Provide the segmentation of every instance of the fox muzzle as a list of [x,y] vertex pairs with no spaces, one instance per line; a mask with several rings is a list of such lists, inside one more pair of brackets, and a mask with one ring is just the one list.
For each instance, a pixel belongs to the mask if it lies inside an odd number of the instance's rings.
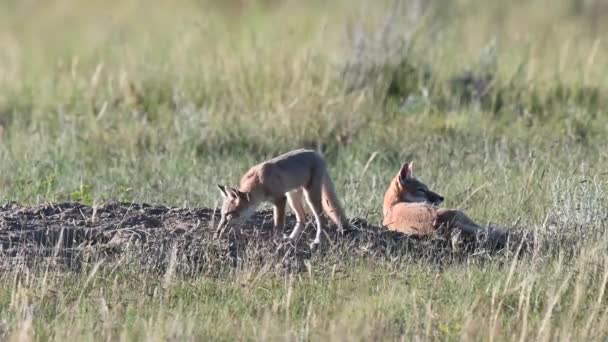
[[428,195],[429,199],[432,204],[437,205],[438,205],[444,201],[444,197],[434,192],[430,191],[429,190]]

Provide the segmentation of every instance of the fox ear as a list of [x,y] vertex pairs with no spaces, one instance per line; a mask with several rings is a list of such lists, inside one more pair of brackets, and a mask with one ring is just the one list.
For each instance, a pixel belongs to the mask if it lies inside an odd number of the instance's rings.
[[222,185],[217,184],[217,186],[223,197],[227,197],[228,195],[227,190],[226,192],[226,187]]
[[239,196],[239,192],[237,189],[227,186],[220,185],[218,184],[217,186],[221,193],[223,197],[227,197],[236,198]]
[[240,193],[240,191],[235,188],[231,187],[226,187],[227,193],[229,197],[235,198],[235,199],[239,197]]
[[399,173],[399,179],[400,183],[404,184],[406,180],[412,177],[412,176],[410,173],[410,167],[408,163],[407,162],[402,165],[402,166]]
[[413,161],[410,161],[408,168],[408,173],[410,178],[413,178],[414,176],[414,172]]

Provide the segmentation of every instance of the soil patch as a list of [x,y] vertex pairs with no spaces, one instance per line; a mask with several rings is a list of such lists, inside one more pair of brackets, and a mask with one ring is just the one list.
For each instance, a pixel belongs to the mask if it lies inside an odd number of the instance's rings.
[[[274,233],[272,229],[272,212],[267,210],[257,212],[238,238],[232,234],[226,234],[220,239],[214,238],[215,226],[219,219],[219,212],[209,208],[180,208],[157,205],[111,202],[93,207],[74,202],[27,207],[12,203],[0,206],[0,269],[5,270],[17,265],[50,264],[79,270],[83,263],[91,263],[100,261],[136,265],[144,270],[159,272],[175,271],[179,272],[217,274],[242,265],[265,265],[270,261],[282,267],[301,268],[305,261],[317,256],[329,259],[342,260],[363,257],[386,258],[393,260],[400,257],[425,258],[430,261],[444,260],[473,255],[478,256],[490,252],[478,243],[471,246],[466,240],[450,241],[439,239],[415,240],[360,219],[353,219],[349,228],[340,233],[334,227],[324,228],[325,237],[321,249],[313,252],[307,245],[312,241],[315,229],[311,220],[302,236],[296,243],[285,243],[282,238],[282,232]],[[295,216],[288,215],[286,229],[290,230],[295,224]]]

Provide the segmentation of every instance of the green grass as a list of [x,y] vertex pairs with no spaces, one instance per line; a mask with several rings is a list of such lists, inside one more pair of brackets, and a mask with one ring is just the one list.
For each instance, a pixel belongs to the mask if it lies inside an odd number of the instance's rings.
[[[43,270],[12,267],[0,273],[0,336],[30,339],[129,339],[356,340],[414,338],[448,340],[607,339],[608,325],[606,278],[608,274],[607,189],[608,75],[607,10],[575,0],[490,2],[474,1],[436,1],[420,16],[412,0],[397,8],[387,2],[337,1],[330,3],[273,1],[248,7],[233,2],[89,1],[62,0],[51,2],[5,1],[0,7],[0,200],[32,204],[69,200],[91,203],[108,199],[212,207],[220,200],[215,184],[235,184],[250,165],[302,145],[322,149],[348,215],[380,223],[382,198],[389,181],[403,161],[414,160],[417,175],[446,198],[445,206],[463,208],[476,220],[539,233],[543,246],[538,254],[517,260],[500,257],[484,262],[451,262],[441,266],[396,255],[392,260],[313,258],[309,272],[286,275],[270,270],[256,278],[263,266],[229,270],[222,277],[168,277],[139,272],[135,266],[102,264],[98,270]],[[490,73],[493,85],[479,101],[463,102],[467,88],[450,88],[450,81],[467,70],[479,78]]]

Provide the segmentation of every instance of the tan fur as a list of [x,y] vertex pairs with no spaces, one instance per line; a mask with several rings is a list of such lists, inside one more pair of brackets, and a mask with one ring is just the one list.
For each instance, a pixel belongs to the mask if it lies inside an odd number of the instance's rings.
[[218,235],[228,225],[237,226],[245,222],[261,202],[270,202],[274,205],[273,216],[275,230],[282,229],[285,221],[285,209],[287,201],[296,215],[297,223],[289,239],[296,239],[303,229],[305,220],[304,203],[308,205],[315,218],[317,229],[317,233],[313,245],[320,243],[321,225],[320,217],[323,212],[340,228],[347,224],[347,219],[336,194],[332,180],[328,173],[325,162],[319,154],[311,150],[299,149],[287,153],[254,166],[243,175],[238,189],[218,185],[224,199],[221,211],[222,215],[218,229]]
[[[448,232],[455,228],[466,234],[476,234],[483,229],[461,211],[448,209],[440,209],[435,206],[443,201],[443,197],[431,191],[421,182],[414,177],[412,163],[404,163],[399,172],[392,180],[385,194],[383,208],[384,219],[382,224],[391,230],[418,237],[430,236],[434,234],[441,228],[447,228]],[[502,242],[508,235],[496,230],[490,233],[490,238]]]
[[438,217],[437,209],[433,205],[433,203],[438,204],[443,201],[443,197],[429,190],[425,184],[413,177],[413,163],[404,163],[398,173],[392,180],[384,196],[383,213],[384,214],[383,225],[392,230],[415,236],[428,236],[433,234],[436,229],[435,223]]
[[322,188],[322,203],[324,211],[329,218],[340,228],[342,228],[348,224],[348,220],[337,196],[334,185],[328,173],[326,173],[323,179]]

